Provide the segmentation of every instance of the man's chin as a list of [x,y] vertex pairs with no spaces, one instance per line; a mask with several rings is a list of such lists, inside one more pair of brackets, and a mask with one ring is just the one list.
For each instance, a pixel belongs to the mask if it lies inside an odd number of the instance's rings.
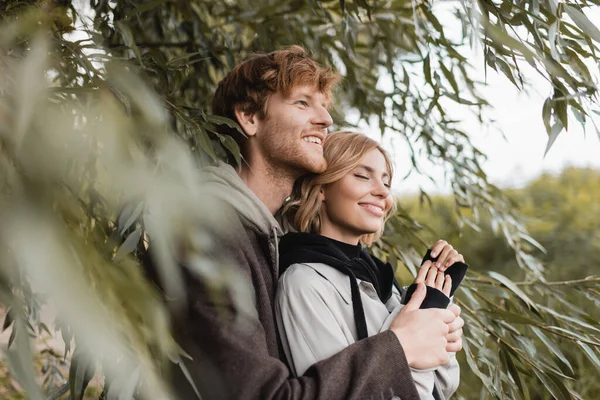
[[307,171],[311,173],[318,174],[325,172],[327,168],[327,163],[325,159],[324,158],[320,160],[315,160],[309,163],[307,163]]

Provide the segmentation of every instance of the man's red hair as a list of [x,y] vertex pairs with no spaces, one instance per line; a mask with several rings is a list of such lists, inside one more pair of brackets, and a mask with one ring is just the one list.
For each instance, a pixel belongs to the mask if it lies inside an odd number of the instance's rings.
[[[265,117],[265,106],[267,98],[273,93],[280,92],[285,96],[289,95],[293,88],[299,86],[311,86],[324,95],[330,101],[332,87],[339,79],[339,75],[333,72],[331,67],[321,67],[314,61],[302,47],[295,45],[288,48],[268,53],[255,54],[234,68],[219,84],[213,100],[213,113],[237,121],[235,114],[236,107],[239,111],[258,115],[261,119]],[[241,146],[241,136],[232,129],[221,125],[220,130],[224,133],[232,135]]]

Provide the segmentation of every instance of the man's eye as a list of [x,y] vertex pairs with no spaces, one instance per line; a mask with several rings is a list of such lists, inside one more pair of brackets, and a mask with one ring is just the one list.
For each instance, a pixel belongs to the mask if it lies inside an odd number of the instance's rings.
[[304,107],[308,106],[308,103],[307,102],[302,100],[299,100],[294,103],[300,105]]

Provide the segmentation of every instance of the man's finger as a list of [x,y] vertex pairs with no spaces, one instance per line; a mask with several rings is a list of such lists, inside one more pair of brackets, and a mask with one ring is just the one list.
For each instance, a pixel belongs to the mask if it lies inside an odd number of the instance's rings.
[[462,338],[458,340],[453,342],[448,342],[446,346],[446,351],[449,352],[457,352],[462,350]]
[[461,307],[456,304],[451,304],[447,309],[451,311],[458,317],[461,315]]
[[452,332],[460,330],[464,325],[464,320],[460,317],[455,317],[455,319],[451,322],[449,324],[449,332]]
[[[420,282],[415,290],[408,303],[402,309],[400,312],[403,313],[418,310],[423,302],[425,298],[427,292],[424,283]],[[455,315],[452,313],[453,317]],[[448,310],[443,310],[446,311]]]
[[447,343],[448,342],[455,342],[462,338],[463,332],[462,328],[453,332],[449,332],[446,336]]
[[449,325],[457,318],[453,312],[447,309],[439,309],[439,315],[443,322]]

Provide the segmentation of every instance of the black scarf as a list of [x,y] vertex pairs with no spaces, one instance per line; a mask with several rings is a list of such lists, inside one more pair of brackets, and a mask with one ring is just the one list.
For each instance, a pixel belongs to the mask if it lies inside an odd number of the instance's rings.
[[324,263],[349,276],[355,323],[359,340],[368,337],[366,320],[358,286],[357,279],[369,282],[373,285],[382,303],[387,302],[391,296],[393,285],[398,285],[394,277],[393,267],[388,263],[386,264],[367,253],[359,244],[355,246],[319,235],[310,233],[289,233],[282,237],[279,244],[280,258],[280,275],[293,263]]

